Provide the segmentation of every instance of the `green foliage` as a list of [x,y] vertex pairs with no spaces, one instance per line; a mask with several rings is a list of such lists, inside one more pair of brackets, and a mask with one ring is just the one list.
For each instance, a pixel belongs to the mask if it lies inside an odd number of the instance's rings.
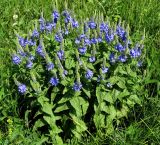
[[[50,142],[61,144],[67,139],[74,136],[80,139],[82,138],[84,132],[88,133],[93,128],[98,129],[103,129],[104,133],[111,134],[114,130],[113,120],[120,124],[120,119],[126,117],[131,108],[133,108],[135,104],[141,104],[139,93],[141,90],[140,84],[142,83],[142,76],[141,72],[137,67],[137,62],[142,58],[135,56],[138,58],[133,58],[129,55],[131,50],[136,44],[127,45],[126,41],[131,41],[129,34],[129,26],[127,26],[126,31],[127,31],[125,40],[123,40],[116,35],[112,42],[106,43],[106,34],[101,33],[102,41],[100,44],[92,44],[88,46],[86,54],[84,56],[80,51],[76,50],[78,46],[74,43],[75,39],[81,34],[83,34],[83,24],[82,22],[77,30],[72,27],[63,23],[64,18],[60,18],[57,23],[55,29],[51,32],[44,31],[40,30],[40,39],[33,38],[24,34],[25,39],[29,39],[35,42],[35,46],[30,46],[28,43],[25,48],[15,40],[16,45],[16,49],[12,50],[14,55],[18,55],[20,51],[26,54],[26,56],[21,56],[19,55],[22,61],[19,65],[13,65],[13,80],[18,87],[23,83],[28,87],[26,92],[19,91],[23,97],[27,99],[26,103],[24,102],[23,106],[28,106],[24,110],[27,122],[32,122],[27,125],[33,126],[34,130],[42,130],[46,128],[43,132],[46,136],[50,136]],[[90,39],[99,37],[99,27],[95,30],[90,29],[85,35]],[[31,54],[34,58],[34,63],[32,68],[27,68],[25,65]],[[60,45],[54,37],[58,34],[59,25],[61,25],[62,31],[59,35],[63,39]],[[123,52],[113,49],[117,43],[122,43],[126,50]],[[110,30],[116,31],[117,24],[111,23],[107,19],[110,34]],[[94,73],[94,78],[87,78],[86,73],[90,68]],[[82,84],[84,95],[81,91],[74,88],[75,83]],[[88,58],[93,55],[97,58],[95,63],[88,62]],[[119,59],[119,55],[125,55],[128,61],[122,62]],[[98,26],[101,24],[99,15],[95,14],[95,19]],[[65,57],[61,58],[57,55],[59,50],[64,52]],[[46,69],[51,62],[55,67],[47,71]],[[143,39],[137,42],[140,50],[143,44]],[[69,32],[69,35],[64,35],[63,33],[67,28]],[[119,22],[119,26],[125,29],[124,23]],[[58,79],[58,83],[57,85],[54,79],[52,83],[50,78]],[[109,68],[109,72],[104,72],[103,68]],[[111,59],[109,55],[113,53],[116,55]],[[38,31],[38,25],[35,18],[36,28]],[[83,42],[81,42],[80,47],[83,47]],[[113,58],[116,62],[111,62]],[[67,74],[63,73],[67,70]],[[100,79],[98,82],[98,76]],[[17,34],[16,29],[15,32]]]

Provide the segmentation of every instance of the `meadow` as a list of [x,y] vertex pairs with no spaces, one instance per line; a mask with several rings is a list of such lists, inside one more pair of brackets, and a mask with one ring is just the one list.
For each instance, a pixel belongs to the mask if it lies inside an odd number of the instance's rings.
[[[72,0],[24,0],[0,0],[0,81],[0,145],[7,145],[11,144],[16,145],[66,144],[81,145],[101,145],[105,144],[112,145],[156,145],[160,144],[160,0],[99,0],[82,0],[78,1]],[[138,62],[131,59],[126,62],[126,58],[120,59],[123,57],[118,58],[121,62],[114,66],[114,62],[108,62],[110,59],[109,53],[103,54],[103,48],[107,48],[110,53],[113,49],[116,54],[123,52],[123,48],[116,47],[117,51],[110,45],[111,37],[104,36],[107,42],[94,45],[94,41],[89,48],[93,46],[93,56],[95,56],[94,52],[94,48],[97,48],[97,60],[96,64],[88,63],[87,57],[91,57],[87,50],[86,56],[84,56],[85,50],[81,48],[75,53],[71,48],[76,47],[72,42],[77,34],[82,32],[82,26],[78,32],[68,26],[70,31],[73,30],[69,36],[64,36],[65,42],[61,41],[60,37],[55,38],[49,33],[42,33],[41,35],[45,41],[41,44],[46,46],[46,51],[43,55],[41,50],[34,50],[31,46],[27,46],[27,54],[30,51],[37,56],[34,69],[24,69],[18,66],[20,62],[13,61],[13,55],[16,51],[16,47],[21,48],[17,40],[16,34],[26,37],[28,32],[31,32],[41,16],[42,12],[45,19],[50,20],[53,10],[63,13],[64,10],[68,10],[73,17],[81,23],[85,21],[89,21],[90,31],[86,35],[92,36],[91,31],[95,36],[99,36],[99,32],[92,30],[96,25],[89,19],[94,17],[96,21],[106,20],[110,27],[114,29],[119,22],[128,34],[126,39],[132,39],[134,44],[139,41],[141,46],[143,45],[142,55],[140,59],[142,63],[138,69],[133,67],[134,71],[129,68]],[[51,76],[48,72],[53,66],[47,67],[48,71],[46,71],[44,65],[41,65],[41,61],[44,63],[52,61],[55,56],[54,64],[57,65],[56,71],[52,71],[53,76],[49,85],[45,81]],[[46,54],[52,47],[55,51],[61,50],[61,45],[66,48],[65,60],[57,54],[51,52]],[[32,86],[26,91],[25,87],[19,84],[18,79]],[[63,66],[68,72],[67,81],[63,81]],[[94,83],[98,74],[107,79]],[[57,23],[58,13],[54,13],[57,17],[54,21],[63,28],[65,29],[66,25]],[[113,87],[104,88],[104,84],[108,84],[112,81]],[[104,75],[103,71],[108,72],[108,70],[103,70],[104,66],[109,68],[109,73]],[[117,37],[113,45],[118,42],[124,43]],[[81,56],[83,65],[78,62],[79,55]],[[68,18],[67,11],[63,16]],[[106,119],[112,117],[111,122]],[[93,94],[94,100],[90,99]],[[129,107],[125,108],[126,102]],[[41,39],[36,41],[42,43]],[[71,27],[78,27],[76,24]],[[132,55],[131,58],[138,57]],[[93,71],[88,71],[87,67]],[[47,57],[43,57],[45,53]],[[58,75],[59,79],[55,79]],[[81,80],[82,84],[78,84]],[[105,124],[102,120],[106,120]],[[74,74],[73,80],[71,79]],[[39,90],[40,87],[43,91]]]

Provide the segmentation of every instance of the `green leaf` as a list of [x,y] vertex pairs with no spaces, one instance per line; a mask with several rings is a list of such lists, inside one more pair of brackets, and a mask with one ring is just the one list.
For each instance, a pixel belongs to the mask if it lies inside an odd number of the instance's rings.
[[45,35],[44,34],[44,38],[50,41],[51,39]]
[[159,82],[158,78],[157,80],[153,79],[149,79],[151,80],[146,80],[145,83],[146,84],[158,83]]
[[131,85],[134,85],[134,82],[131,80],[127,80],[127,83]]
[[126,70],[129,76],[130,75],[132,77],[136,78],[137,76],[136,72],[133,71],[130,67],[131,66],[127,66]]
[[63,90],[62,95],[63,93],[63,95],[67,93],[68,91],[67,87],[66,86]]
[[51,94],[51,101],[54,101],[55,98],[59,91],[60,90],[56,87],[54,87]]
[[127,114],[129,110],[127,106],[126,105],[122,105],[122,106],[121,110],[117,110],[117,118],[127,117]]
[[77,132],[76,128],[71,130],[73,131],[72,132],[76,138],[81,139],[82,135],[81,133]]
[[37,99],[41,106],[43,107],[44,103],[45,102],[49,102],[49,99],[43,96],[39,96],[38,99]]
[[40,141],[39,141],[34,144],[38,145],[42,145],[44,142],[44,145],[47,140],[48,142],[48,137],[42,137],[44,138],[41,137]]
[[54,113],[58,113],[62,111],[68,110],[69,109],[67,105],[68,104],[62,104],[58,105],[58,106],[54,111]]
[[35,81],[30,80],[30,83],[32,87],[35,92],[41,92],[40,84],[37,82],[33,82]]
[[94,119],[93,117],[94,123],[97,129],[104,128],[105,126],[105,116],[103,114],[99,114],[98,113],[94,114]]
[[91,95],[90,91],[83,88],[82,89],[86,95],[87,95],[90,99]]
[[75,137],[81,138],[79,137],[83,134],[81,133],[87,130],[87,127],[85,123],[83,122],[85,121],[83,121],[79,118],[72,114],[70,114],[72,118],[73,122],[76,126],[76,129],[71,131],[77,136]]
[[118,98],[121,102],[123,98],[129,95],[130,95],[130,94],[127,89],[124,89],[122,93],[121,91],[119,95],[118,94]]
[[52,130],[54,135],[59,133],[63,131],[56,125],[56,120],[59,120],[55,117],[57,116],[51,115],[53,116],[43,116],[44,120],[47,122],[51,129],[51,132]]
[[128,99],[140,105],[141,105],[141,101],[138,97],[137,95],[131,95]]
[[45,125],[45,123],[42,119],[38,119],[35,123],[33,129],[34,130],[36,130],[41,127]]
[[114,130],[113,123],[113,119],[114,119],[112,115],[113,114],[111,114],[107,116],[106,119],[106,132],[107,134],[111,134]]
[[103,96],[102,95],[101,86],[97,86],[96,89],[96,96],[98,101],[98,105],[99,104],[103,102],[103,97],[102,99]]
[[77,97],[73,97],[70,101],[71,104],[74,109],[75,109],[76,113],[77,116],[80,117],[84,115],[85,115],[89,105],[87,101],[81,97],[79,96],[75,96]]
[[108,82],[109,82],[113,85],[117,83],[117,81],[118,83],[121,78],[117,76],[112,76],[114,77],[110,77],[108,80]]
[[71,58],[69,58],[65,60],[65,65],[66,69],[72,69],[70,68],[75,67],[75,63],[73,59]]
[[113,101],[114,103],[117,99],[117,97],[118,99],[121,92],[119,90],[115,89],[113,89],[110,93],[113,99]]
[[121,79],[117,84],[120,88],[125,89],[126,88],[125,84],[125,80],[123,79]]
[[58,104],[66,103],[68,101],[72,99],[73,98],[67,95],[63,97],[62,97],[60,101],[59,100]]
[[89,69],[94,70],[94,68],[92,64],[90,63],[88,63],[87,66]]
[[52,110],[54,106],[53,105],[46,102],[45,101],[42,107],[42,111],[52,116],[53,114]]
[[[67,86],[68,84],[67,80],[65,79],[64,78],[61,82],[61,83],[63,86]],[[66,90],[66,87],[65,88]],[[63,93],[64,93],[64,92],[63,91]]]
[[[53,136],[52,140],[56,145],[64,145],[62,138],[58,135],[54,135],[54,138]],[[51,132],[50,130],[50,134],[51,136]],[[54,133],[54,132],[53,131],[53,133]]]
[[124,70],[123,66],[119,65],[115,70],[114,73],[116,76],[119,72],[121,74],[125,74],[126,76],[127,72]]
[[113,105],[109,105],[107,110],[106,111],[109,115],[110,113],[110,117],[112,120],[116,118],[116,115],[117,111]]
[[106,101],[112,104],[114,103],[113,99],[111,94],[106,92],[101,93],[105,96],[103,97],[105,101]]
[[0,102],[3,98],[4,96],[4,88],[1,88],[0,93]]

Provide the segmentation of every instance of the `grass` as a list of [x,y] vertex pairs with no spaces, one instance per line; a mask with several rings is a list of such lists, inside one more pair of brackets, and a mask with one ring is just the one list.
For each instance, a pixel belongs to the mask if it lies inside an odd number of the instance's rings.
[[[100,2],[97,0],[82,0],[80,1],[66,0],[65,4],[62,0],[54,1],[58,7],[58,9],[62,11],[66,7],[72,9],[81,17],[90,17],[94,13],[99,11],[116,21],[120,17],[129,24],[132,32],[136,31],[142,33],[145,28],[146,34],[145,46],[146,52],[144,76],[144,91],[142,92],[143,100],[143,106],[135,106],[134,110],[130,113],[128,118],[123,122],[127,122],[123,128],[118,128],[110,135],[105,135],[100,131],[96,134],[92,135],[96,138],[94,139],[86,137],[82,142],[75,139],[71,140],[69,144],[84,144],[91,145],[95,144],[132,145],[141,145],[151,144],[156,145],[160,144],[160,98],[160,66],[159,68],[160,60],[160,4],[159,0],[134,0],[130,1],[122,0],[103,0]],[[39,18],[41,10],[48,17],[54,6],[52,0],[37,0],[31,1],[27,0],[23,1],[11,0],[1,0],[0,3],[0,75],[1,82],[0,87],[0,144],[9,144],[9,142],[15,144],[37,144],[41,144],[45,139],[35,132],[27,128],[24,120],[19,119],[19,114],[17,110],[17,102],[16,100],[18,96],[13,95],[11,91],[12,86],[8,85],[12,76],[12,66],[10,62],[10,57],[8,54],[14,46],[13,39],[15,38],[13,29],[21,33],[23,29],[26,33],[29,28],[33,23],[32,18]],[[14,122],[10,127],[7,121],[9,117]],[[18,15],[18,19],[16,22],[13,18],[14,14]],[[13,133],[9,136],[9,126]]]

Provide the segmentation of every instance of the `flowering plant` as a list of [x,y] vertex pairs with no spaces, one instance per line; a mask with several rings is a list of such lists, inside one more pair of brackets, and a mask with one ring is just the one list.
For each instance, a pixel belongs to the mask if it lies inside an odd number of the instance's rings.
[[112,132],[114,119],[118,123],[121,118],[126,116],[129,111],[136,103],[140,104],[140,98],[138,97],[138,93],[141,87],[140,85],[142,77],[139,69],[142,65],[143,40],[141,40],[135,44],[129,35],[129,26],[125,27],[124,23],[120,21],[116,23],[111,24],[109,20],[104,20],[103,17],[97,15],[93,18],[80,23],[67,11],[63,11],[61,15],[57,11],[53,11],[51,21],[46,21],[42,14],[38,24],[36,23],[34,30],[30,31],[28,35],[24,37],[17,35],[17,50],[13,51],[12,58],[15,70],[13,75],[15,83],[18,87],[18,92],[30,101],[23,105],[28,105],[28,110],[31,110],[28,116],[34,129],[46,129],[43,133],[50,134],[50,139],[55,143],[61,144],[63,139],[69,138],[73,135],[79,138],[82,137],[82,132],[87,131],[93,132],[93,129],[103,129],[108,133]]

